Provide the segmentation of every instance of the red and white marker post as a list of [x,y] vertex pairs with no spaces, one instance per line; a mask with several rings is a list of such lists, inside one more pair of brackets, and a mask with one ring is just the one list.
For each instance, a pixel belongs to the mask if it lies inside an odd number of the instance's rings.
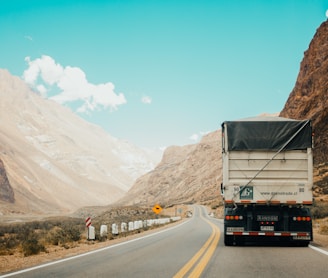
[[87,229],[87,238],[89,241],[89,228],[91,225],[91,217],[87,217],[85,221]]

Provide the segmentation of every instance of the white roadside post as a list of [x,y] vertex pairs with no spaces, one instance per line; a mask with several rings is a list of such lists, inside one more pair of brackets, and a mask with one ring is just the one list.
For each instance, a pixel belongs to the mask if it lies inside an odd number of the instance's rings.
[[101,239],[102,237],[106,237],[107,239],[108,230],[107,225],[101,225],[100,228],[100,235]]
[[95,227],[91,226],[89,226],[88,229],[88,239],[91,240],[95,240]]

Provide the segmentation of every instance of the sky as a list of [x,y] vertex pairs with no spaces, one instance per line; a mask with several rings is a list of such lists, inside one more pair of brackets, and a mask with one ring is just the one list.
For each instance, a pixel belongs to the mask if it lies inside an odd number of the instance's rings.
[[264,113],[276,113],[281,111],[295,84],[302,59],[317,29],[328,17],[328,0],[269,0],[263,1],[211,0],[86,0],[82,1],[50,0],[0,0],[0,67],[23,79],[41,96],[61,103],[86,120],[101,126],[114,137],[126,140],[140,147],[161,148],[173,145],[181,146],[198,142],[204,134],[220,129],[223,121],[255,116]]

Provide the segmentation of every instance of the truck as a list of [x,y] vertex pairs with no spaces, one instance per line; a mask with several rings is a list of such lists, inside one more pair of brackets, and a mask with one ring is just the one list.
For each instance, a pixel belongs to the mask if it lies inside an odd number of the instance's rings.
[[313,202],[313,157],[312,153],[313,143],[311,120],[295,120],[279,117],[254,117],[233,121],[226,121],[222,123],[222,178],[221,190],[224,204],[224,242],[226,246],[239,245],[254,241],[276,242],[307,246],[313,239],[312,220],[310,208]]

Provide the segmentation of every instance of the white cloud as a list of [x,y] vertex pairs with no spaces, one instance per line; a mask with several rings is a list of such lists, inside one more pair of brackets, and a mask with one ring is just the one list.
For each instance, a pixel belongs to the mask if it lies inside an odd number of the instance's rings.
[[211,132],[208,131],[206,132],[201,131],[199,132],[194,134],[189,137],[189,139],[195,142],[197,142],[205,135]]
[[23,79],[30,85],[34,85],[39,74],[40,70],[37,64],[32,62],[31,62],[29,57],[26,57],[25,60],[29,65],[29,67],[28,69],[24,71],[23,75]]
[[203,132],[205,131],[200,131],[200,135],[203,136],[208,134],[212,131],[207,131]]
[[31,36],[27,35],[23,37],[28,40],[33,41],[33,38]]
[[37,84],[36,88],[40,94],[41,96],[45,97],[47,92],[47,91],[46,87],[42,84],[38,85]]
[[102,108],[107,109],[116,110],[118,106],[127,103],[123,93],[116,94],[114,90],[115,88],[114,84],[110,82],[102,84],[95,84],[89,83],[84,72],[80,68],[68,66],[64,67],[56,62],[51,56],[42,55],[42,57],[31,61],[30,57],[26,57],[25,60],[28,64],[28,69],[24,71],[23,78],[28,84],[36,89],[42,95],[46,96],[47,91],[46,88],[56,87],[60,92],[50,98],[62,104],[69,102],[81,101],[84,103],[76,110],[79,112],[87,112]]
[[141,103],[147,104],[151,104],[152,103],[152,99],[148,96],[143,96],[141,100],[143,102]]
[[197,142],[199,138],[199,135],[198,134],[194,134],[190,136],[189,139],[193,141]]
[[159,147],[159,149],[162,153],[163,152],[168,148],[165,146],[161,146],[163,147]]

